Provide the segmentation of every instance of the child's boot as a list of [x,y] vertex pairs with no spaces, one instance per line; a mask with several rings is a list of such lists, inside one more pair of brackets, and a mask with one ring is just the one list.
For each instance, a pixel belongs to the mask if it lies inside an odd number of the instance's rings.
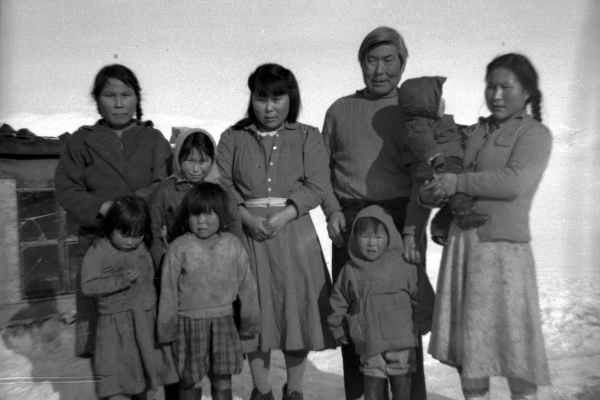
[[384,390],[386,386],[387,379],[383,378],[374,377],[366,375],[364,377],[364,400],[382,400],[384,395]]
[[490,398],[489,392],[488,392],[485,394],[480,396],[472,397],[465,397],[465,400],[489,400]]
[[166,385],[163,386],[165,400],[179,400],[180,383],[178,381],[177,383]]
[[463,387],[463,393],[465,400],[489,400],[490,398],[489,388],[485,389],[477,389],[465,390]]
[[511,400],[538,400],[537,393],[535,392],[527,394],[528,393],[515,393],[511,391]]
[[457,223],[459,227],[464,230],[468,230],[480,227],[484,225],[489,219],[489,216],[485,214],[481,214],[473,212],[460,217],[459,217]]
[[474,211],[476,204],[475,198],[464,193],[458,192],[453,195],[449,198],[448,205],[452,213],[457,216],[461,216]]
[[293,391],[292,393],[288,394],[287,393],[287,384],[284,384],[283,388],[282,389],[282,400],[303,400],[303,393],[298,391]]
[[182,400],[201,400],[202,398],[202,388],[197,388],[191,387],[193,388],[186,389],[180,388],[179,393],[179,399]]
[[151,389],[147,391],[139,394],[138,394],[131,396],[132,400],[155,400],[156,398],[156,391]]
[[392,392],[392,400],[410,400],[411,382],[411,373],[400,375],[390,375],[389,379]]
[[232,400],[232,390],[233,389],[230,388],[223,390],[212,390],[211,393],[212,400]]
[[509,378],[508,381],[509,387],[511,394],[511,400],[537,400],[537,387],[536,385],[522,379],[514,378]]
[[449,228],[454,216],[447,205],[444,205],[436,214],[433,218],[431,222],[430,232],[433,241],[437,244],[443,246],[447,245],[449,233]]
[[265,394],[262,393],[255,387],[252,392],[249,400],[274,400],[274,398],[272,390]]
[[474,212],[476,203],[474,198],[463,193],[456,193],[450,198],[449,205],[449,210],[458,218],[457,224],[461,229],[466,230],[477,228],[484,225],[489,220],[489,216],[484,214],[479,214]]

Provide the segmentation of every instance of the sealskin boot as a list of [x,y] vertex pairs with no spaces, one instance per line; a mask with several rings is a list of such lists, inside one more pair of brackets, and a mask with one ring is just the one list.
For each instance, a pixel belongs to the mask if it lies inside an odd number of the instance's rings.
[[472,197],[463,193],[456,193],[450,198],[449,207],[453,214],[457,217],[458,221],[457,225],[458,225],[460,229],[469,230],[483,226],[489,219],[489,215],[476,213],[475,208],[476,203],[475,198]]
[[375,377],[364,375],[364,400],[382,400],[384,395],[384,390],[386,386],[387,379]]
[[530,393],[516,393],[512,391],[511,392],[511,400],[538,400],[537,394],[536,392]]
[[409,373],[407,374],[390,376],[389,379],[392,392],[392,400],[410,400],[411,382],[411,374]]
[[473,212],[460,217],[459,217],[457,223],[459,227],[464,230],[468,230],[480,227],[484,225],[489,219],[489,216],[485,214],[481,214]]
[[201,400],[202,398],[202,388],[194,388],[186,389],[180,388],[179,393],[179,400]]
[[251,394],[251,396],[249,400],[274,400],[274,398],[272,390],[265,394],[260,393],[258,389],[254,388]]
[[229,389],[221,390],[212,390],[211,393],[212,400],[232,400],[232,390],[230,387]]
[[444,205],[436,214],[431,221],[430,230],[432,241],[437,244],[443,246],[447,245],[448,240],[450,224],[454,218],[454,214],[450,210],[449,205]]
[[291,394],[287,395],[287,384],[285,384],[282,389],[282,400],[303,400],[303,393],[296,391],[292,392]]

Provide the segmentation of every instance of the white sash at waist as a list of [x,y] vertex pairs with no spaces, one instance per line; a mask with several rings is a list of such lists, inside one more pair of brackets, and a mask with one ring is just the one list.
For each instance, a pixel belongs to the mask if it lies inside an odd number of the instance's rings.
[[285,207],[287,203],[288,199],[284,198],[275,198],[267,197],[269,198],[248,199],[243,203],[248,207]]

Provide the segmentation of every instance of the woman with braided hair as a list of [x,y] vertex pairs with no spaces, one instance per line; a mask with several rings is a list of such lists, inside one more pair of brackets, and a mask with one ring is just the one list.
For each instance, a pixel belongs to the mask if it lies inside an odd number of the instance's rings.
[[[116,197],[123,195],[135,195],[147,201],[153,191],[167,175],[167,161],[171,153],[170,145],[161,132],[153,128],[152,121],[142,121],[141,90],[137,77],[129,68],[119,64],[104,66],[96,75],[91,93],[101,118],[96,124],[82,127],[70,136],[58,164],[55,176],[56,194],[60,203],[67,213],[68,217],[79,225],[77,253],[83,257],[95,236],[97,228]],[[95,298],[82,294],[79,280],[81,266],[77,266],[78,284],[76,295],[77,318],[75,352],[79,356],[91,356],[94,351],[97,321],[99,316]]]
[[489,222],[477,229],[461,230],[455,220],[451,224],[448,244],[444,249],[440,268],[429,352],[438,360],[456,367],[460,375],[463,392],[466,399],[489,399],[489,376],[507,377],[513,400],[536,400],[537,385],[550,385],[550,379],[542,331],[535,268],[530,240],[529,213],[533,198],[549,160],[553,138],[547,127],[542,124],[540,111],[541,93],[538,87],[538,75],[529,60],[521,54],[505,54],[494,59],[487,67],[485,97],[487,107],[493,114],[467,129],[467,137],[464,166],[468,172],[459,175],[448,173],[442,174],[421,188],[421,201],[428,203],[440,202],[458,192],[477,197],[476,211],[490,216]]

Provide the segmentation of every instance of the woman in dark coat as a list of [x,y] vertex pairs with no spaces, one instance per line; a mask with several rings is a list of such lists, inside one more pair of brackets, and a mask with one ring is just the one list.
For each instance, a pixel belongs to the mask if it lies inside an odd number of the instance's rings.
[[[126,194],[134,194],[146,200],[155,188],[167,175],[167,159],[171,153],[170,145],[161,132],[153,128],[150,121],[142,122],[141,89],[137,79],[133,72],[125,66],[116,64],[101,68],[95,79],[92,94],[102,118],[95,125],[81,127],[69,138],[56,170],[55,181],[57,198],[69,217],[80,226],[78,253],[82,258],[90,245],[99,222],[112,203],[111,199]],[[77,305],[76,340],[76,355],[87,356],[93,355],[98,314],[95,299],[82,295],[80,283],[81,265],[77,265],[76,301]]]

